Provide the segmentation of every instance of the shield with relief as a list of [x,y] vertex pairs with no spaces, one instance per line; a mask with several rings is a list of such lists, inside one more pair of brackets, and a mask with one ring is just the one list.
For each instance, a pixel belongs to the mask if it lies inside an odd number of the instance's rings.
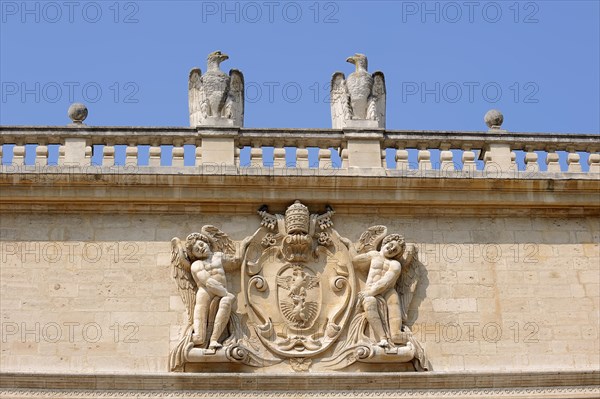
[[332,226],[330,214],[310,215],[307,208],[299,202],[288,208],[285,215],[264,215],[261,229],[255,234],[247,252],[242,267],[242,284],[249,318],[255,326],[256,334],[263,346],[277,356],[285,358],[309,358],[325,351],[338,339],[348,321],[355,293],[354,284],[354,274],[348,249]]

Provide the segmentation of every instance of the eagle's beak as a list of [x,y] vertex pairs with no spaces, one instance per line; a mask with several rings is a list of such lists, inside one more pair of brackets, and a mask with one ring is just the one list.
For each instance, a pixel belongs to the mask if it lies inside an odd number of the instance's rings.
[[353,63],[354,65],[355,61],[354,57],[348,57],[346,60],[346,62]]
[[229,58],[230,57],[226,54],[221,54],[222,61],[223,60],[228,60]]

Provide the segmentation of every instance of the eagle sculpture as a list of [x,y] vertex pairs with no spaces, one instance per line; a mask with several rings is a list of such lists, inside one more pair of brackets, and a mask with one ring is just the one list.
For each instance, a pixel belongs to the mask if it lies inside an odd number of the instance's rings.
[[222,118],[232,120],[234,126],[243,126],[244,108],[244,79],[242,73],[236,69],[231,69],[228,75],[220,69],[220,63],[230,58],[219,50],[208,54],[207,65],[207,71],[203,76],[200,68],[194,68],[190,71],[188,88],[189,94],[189,103],[190,123],[192,127],[211,123],[206,119]]
[[386,95],[384,75],[379,71],[371,74],[367,71],[368,67],[367,57],[363,54],[357,54],[345,60],[355,65],[357,69],[346,78],[342,72],[335,72],[332,77],[330,94],[331,104],[332,128],[337,129],[343,128],[346,120],[370,120],[377,121],[377,126],[385,129],[385,99]]

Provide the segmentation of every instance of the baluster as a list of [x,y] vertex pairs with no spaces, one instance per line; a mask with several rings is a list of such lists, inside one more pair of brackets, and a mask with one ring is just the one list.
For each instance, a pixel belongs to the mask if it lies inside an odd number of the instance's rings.
[[286,160],[286,153],[285,148],[281,147],[275,147],[274,150],[274,167],[279,168],[285,168],[287,167]]
[[381,151],[380,155],[381,161],[380,161],[382,166],[384,169],[388,169],[387,164],[387,152],[385,148],[382,148]]
[[441,143],[440,146],[441,151],[440,154],[440,170],[445,171],[453,171],[456,169],[453,160],[453,155],[450,150],[451,144],[449,143]]
[[126,157],[125,160],[125,165],[130,165],[137,166],[138,164],[138,147],[135,142],[129,142],[125,152]]
[[402,148],[399,147],[396,151],[395,157],[396,159],[396,169],[404,171],[410,170],[409,165],[408,157],[409,155],[408,150],[402,147]]
[[104,146],[103,153],[102,166],[106,167],[109,166],[114,166],[115,160],[115,149],[114,145],[111,143]]
[[263,166],[262,153],[262,147],[252,147],[250,151],[250,167],[256,168],[260,168]]
[[476,170],[475,153],[472,149],[472,147],[470,144],[462,145],[463,153],[461,159],[463,164],[462,168],[463,172],[467,172],[472,174]]
[[329,149],[319,149],[318,152],[319,163],[318,167],[322,169],[331,169],[333,168],[331,160],[331,150]]
[[171,166],[174,167],[183,167],[184,165],[184,154],[183,141],[181,140],[174,140],[173,144],[172,155],[172,161]]
[[348,150],[345,148],[343,148],[341,152],[341,157],[340,155],[341,161],[341,169],[349,170],[348,154]]
[[13,159],[12,164],[15,165],[24,165],[25,161],[25,146],[23,145],[18,145],[20,144],[13,146]]
[[0,165],[4,165],[3,156],[3,146],[5,145],[0,144]]
[[41,166],[45,166],[47,165],[48,155],[48,149],[47,145],[43,145],[41,144],[36,147],[35,152],[36,155],[35,160],[35,164]]
[[158,143],[152,143],[152,144],[149,149],[149,166],[152,167],[160,167],[161,165],[161,157],[162,149]]
[[525,170],[528,172],[539,172],[538,158],[538,154],[534,151],[534,146],[526,146],[525,149],[526,149],[525,160],[524,159],[525,165]]
[[555,147],[549,147],[547,151],[546,161],[547,167],[547,172],[553,173],[557,173],[561,172],[561,169],[559,161],[559,154],[555,152],[557,151]]
[[306,148],[302,148],[298,147],[296,153],[296,158],[297,156],[296,163],[296,168],[309,168],[308,155],[308,151]]
[[568,152],[567,162],[568,168],[568,172],[576,173],[582,171],[580,160],[580,155],[576,152],[574,147],[570,146],[566,148]]
[[432,168],[431,162],[430,160],[431,156],[430,152],[427,148],[427,144],[425,143],[420,143],[418,146],[419,150],[418,153],[418,157],[419,169],[424,170],[431,170]]
[[600,154],[598,153],[594,153],[592,152],[596,150],[595,149],[591,149],[593,150],[590,150],[590,154],[588,159],[589,169],[589,173],[599,173],[600,175]]

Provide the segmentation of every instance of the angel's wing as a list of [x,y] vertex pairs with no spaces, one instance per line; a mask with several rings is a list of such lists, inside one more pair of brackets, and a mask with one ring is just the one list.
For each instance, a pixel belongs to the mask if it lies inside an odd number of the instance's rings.
[[244,115],[244,78],[242,72],[236,69],[230,69],[230,84],[228,96],[228,105],[230,108],[228,111],[229,116],[234,122],[234,126],[243,127]]
[[276,281],[277,285],[287,290],[290,290],[291,286],[292,276],[284,276],[286,277],[280,276],[276,276]]
[[343,121],[351,118],[350,98],[345,81],[345,75],[341,72],[335,72],[332,77],[331,81],[330,96],[331,107],[332,127],[334,129],[342,129],[344,124]]
[[378,126],[381,128],[385,128],[386,100],[386,94],[385,81],[383,73],[379,71],[373,73],[373,83],[367,116],[368,119],[374,120],[378,121]]
[[190,123],[191,127],[195,127],[201,124],[206,117],[202,108],[206,100],[204,90],[202,84],[202,74],[200,68],[193,68],[190,72],[189,76],[188,87],[189,112],[190,118]]
[[376,250],[383,239],[387,233],[387,227],[381,225],[377,225],[368,228],[365,232],[361,234],[356,249],[358,253],[365,253],[369,251]]
[[399,295],[400,299],[400,305],[403,325],[413,326],[412,325],[416,319],[416,313],[417,309],[412,305],[419,282],[419,271],[418,248],[413,245],[409,245],[406,250],[405,254],[402,258],[401,261],[402,266],[400,275],[396,282],[395,288]]
[[212,242],[213,252],[221,252],[228,255],[235,255],[236,253],[234,242],[228,237],[228,235],[216,227],[212,225],[206,225],[202,227],[201,232],[210,238]]
[[171,262],[172,276],[177,285],[178,291],[186,308],[188,316],[188,323],[190,326],[193,322],[193,315],[196,297],[197,287],[190,270],[191,264],[186,253],[184,243],[178,238],[176,237],[171,240],[172,250]]

